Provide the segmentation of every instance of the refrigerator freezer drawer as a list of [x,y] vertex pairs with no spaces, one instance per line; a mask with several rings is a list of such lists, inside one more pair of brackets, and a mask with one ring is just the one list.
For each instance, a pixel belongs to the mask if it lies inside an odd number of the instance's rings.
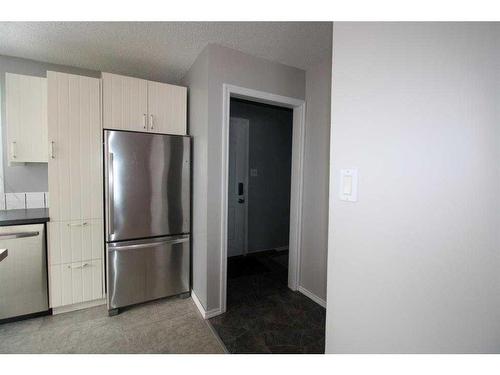
[[189,288],[190,248],[189,243],[190,239],[189,235],[181,235],[134,241],[107,244],[108,270],[108,308],[113,309],[173,295],[188,292]]

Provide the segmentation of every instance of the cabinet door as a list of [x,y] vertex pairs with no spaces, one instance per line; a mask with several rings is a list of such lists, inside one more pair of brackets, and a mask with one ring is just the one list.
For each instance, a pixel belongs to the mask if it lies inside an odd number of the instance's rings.
[[49,264],[54,265],[75,262],[102,259],[104,254],[103,245],[103,219],[95,219],[93,220],[88,220],[61,222],[48,222],[48,229],[49,257]]
[[103,298],[103,272],[101,260],[93,260],[95,261],[78,262],[49,266],[50,282],[50,307],[56,307],[85,302]]
[[107,73],[102,73],[103,91],[103,128],[110,129],[117,129],[139,131],[148,131],[147,126],[147,81],[140,79]]
[[148,109],[149,117],[148,119],[149,131],[157,133],[186,135],[186,131],[187,89],[184,87],[161,83],[148,81]]
[[8,160],[10,162],[47,162],[48,155],[46,146],[47,142],[47,78],[6,73],[6,117]]
[[102,218],[102,165],[100,111],[100,100],[99,79],[53,72],[48,72],[48,119],[49,153],[48,178],[51,203],[51,221],[61,221]]

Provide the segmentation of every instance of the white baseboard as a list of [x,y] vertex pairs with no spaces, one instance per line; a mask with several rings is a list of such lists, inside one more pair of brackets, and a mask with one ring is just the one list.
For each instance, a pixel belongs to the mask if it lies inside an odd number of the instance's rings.
[[106,299],[104,298],[105,299],[100,299],[86,302],[58,307],[52,308],[52,314],[55,315],[68,312],[84,309],[102,305],[106,304]]
[[326,308],[326,301],[317,296],[308,290],[301,286],[299,286],[298,289],[299,292],[303,294],[307,297],[321,306],[325,308]]
[[200,313],[204,319],[209,319],[218,315],[222,314],[222,312],[220,308],[213,309],[208,311],[206,311],[204,307],[192,289],[191,291],[191,296],[194,302]]

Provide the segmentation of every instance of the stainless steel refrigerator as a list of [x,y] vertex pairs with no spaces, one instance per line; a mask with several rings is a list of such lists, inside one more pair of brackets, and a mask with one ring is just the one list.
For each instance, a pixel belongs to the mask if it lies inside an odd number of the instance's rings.
[[107,291],[108,310],[110,315],[117,314],[119,308],[155,299],[189,292],[190,280],[190,137],[112,130],[104,130],[104,164],[106,233]]

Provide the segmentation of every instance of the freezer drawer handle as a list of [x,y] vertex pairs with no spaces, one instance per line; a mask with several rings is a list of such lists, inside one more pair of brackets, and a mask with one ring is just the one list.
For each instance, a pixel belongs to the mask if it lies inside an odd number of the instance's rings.
[[39,235],[39,233],[38,231],[35,231],[31,232],[24,232],[8,233],[4,233],[0,234],[0,239],[14,239],[19,238],[34,237]]
[[109,251],[120,250],[130,250],[134,249],[141,248],[155,247],[159,245],[166,244],[170,245],[182,243],[190,241],[188,237],[185,238],[175,239],[156,242],[153,243],[141,244],[128,245],[112,247],[109,248]]

